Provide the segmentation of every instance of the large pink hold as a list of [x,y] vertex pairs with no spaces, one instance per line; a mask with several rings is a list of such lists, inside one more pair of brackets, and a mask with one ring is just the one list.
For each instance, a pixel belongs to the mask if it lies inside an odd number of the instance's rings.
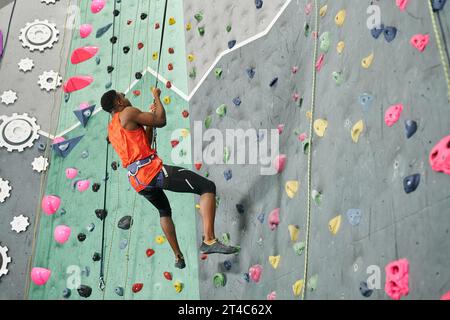
[[409,291],[409,264],[407,259],[402,259],[395,261],[391,262],[385,267],[386,277],[385,291],[392,299],[399,300],[403,296],[408,295]]
[[92,25],[88,24],[84,24],[80,26],[80,36],[81,38],[85,38],[89,36],[91,33],[93,29]]
[[258,281],[259,283],[262,273],[262,266],[260,265],[255,265],[249,268],[249,275],[251,280],[257,283]]
[[72,54],[71,57],[71,63],[74,64],[78,64],[82,62],[86,61],[93,57],[98,53],[99,49],[98,47],[90,46],[86,46],[88,47],[83,47],[75,49]]
[[52,195],[45,195],[42,201],[42,208],[47,215],[51,215],[55,213],[59,208],[61,201],[59,197]]
[[69,238],[71,234],[71,228],[65,225],[58,225],[54,230],[54,238],[58,243],[62,244],[68,241]]
[[88,189],[90,185],[90,181],[88,180],[82,180],[78,181],[76,185],[78,190],[78,191],[82,192]]
[[270,293],[267,295],[267,300],[276,300],[276,292],[274,291]]
[[106,2],[105,0],[92,0],[91,5],[91,12],[95,14],[100,12],[104,7]]
[[403,11],[406,9],[406,8],[409,2],[409,0],[396,0],[396,4],[402,12]]
[[67,178],[70,179],[74,179],[77,175],[78,174],[78,170],[75,168],[67,168],[65,172]]
[[442,172],[450,175],[450,135],[440,140],[431,151],[429,157],[429,162],[432,169],[438,172]]
[[273,162],[273,166],[277,172],[278,173],[282,172],[284,170],[286,163],[287,156],[285,154],[281,154],[276,157]]
[[397,104],[399,105],[394,105],[388,108],[385,113],[385,118],[384,118],[386,125],[390,127],[396,123],[400,118],[401,114],[403,110],[403,105],[401,104]]
[[268,221],[269,226],[272,231],[279,225],[280,221],[279,213],[280,209],[281,208],[276,208],[269,214]]
[[450,301],[450,291],[448,292],[441,297],[440,300],[446,300]]
[[31,279],[36,285],[41,286],[45,284],[49,279],[51,275],[51,271],[48,269],[36,267],[37,268],[33,268],[31,272]]
[[417,34],[411,38],[410,43],[411,45],[421,52],[423,52],[428,44],[429,42],[429,35]]
[[66,93],[70,93],[75,91],[80,90],[86,87],[92,83],[94,79],[90,76],[76,76],[69,79],[64,83],[63,88],[64,92]]

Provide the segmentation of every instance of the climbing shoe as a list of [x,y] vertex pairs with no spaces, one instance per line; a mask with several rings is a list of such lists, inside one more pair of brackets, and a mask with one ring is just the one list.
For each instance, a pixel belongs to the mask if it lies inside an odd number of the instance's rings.
[[215,253],[226,254],[233,254],[239,252],[239,248],[231,246],[225,245],[222,243],[217,239],[215,239],[215,242],[209,245],[204,242],[202,242],[202,244],[200,248],[200,252],[204,254],[211,254]]
[[184,257],[182,256],[178,256],[175,263],[175,267],[179,269],[184,269],[186,265],[185,262]]

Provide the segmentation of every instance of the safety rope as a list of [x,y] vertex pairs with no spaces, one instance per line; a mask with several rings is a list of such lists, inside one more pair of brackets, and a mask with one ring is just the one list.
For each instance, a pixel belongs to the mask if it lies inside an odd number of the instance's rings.
[[[449,53],[447,48],[445,39],[443,36],[443,28],[440,19],[439,10],[435,13],[432,6],[432,0],[429,0],[428,3],[429,11],[436,40],[443,68],[444,74],[446,79],[447,85],[448,102],[450,103],[450,77],[449,68],[450,60]],[[439,29],[436,20],[436,16],[439,20]]]
[[[6,51],[8,41],[10,32],[10,29],[15,10],[17,0],[14,0],[13,6],[11,12],[8,24],[6,36],[3,48],[3,52],[1,57],[0,55],[0,61],[1,62]],[[0,64],[0,68],[1,67],[1,63]]]
[[302,300],[304,300],[306,296],[306,290],[308,271],[309,240],[310,236],[310,227],[311,205],[312,192],[311,187],[312,161],[313,133],[313,127],[315,106],[316,86],[316,64],[318,49],[319,25],[319,12],[317,0],[314,0],[315,11],[314,52],[313,56],[312,77],[312,83],[311,102],[310,113],[309,144],[308,153],[307,176],[307,208],[306,231],[305,247],[304,270],[304,275],[303,277],[304,281],[302,289]]

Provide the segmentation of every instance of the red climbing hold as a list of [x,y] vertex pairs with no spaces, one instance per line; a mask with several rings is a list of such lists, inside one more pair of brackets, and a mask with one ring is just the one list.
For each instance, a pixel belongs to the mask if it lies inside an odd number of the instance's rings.
[[141,93],[140,90],[134,90],[133,93],[135,96],[140,96]]
[[134,285],[133,283],[132,290],[135,293],[137,293],[142,290],[143,286],[143,284],[141,283],[135,283]]
[[166,86],[166,88],[170,89],[172,86],[171,82],[169,81],[167,81]]
[[202,166],[202,163],[195,163],[195,168],[198,170],[200,170]]
[[173,65],[174,64],[170,63],[168,65],[168,70],[171,71],[173,70]]
[[138,48],[139,50],[143,48],[144,46],[145,45],[141,42],[138,43]]
[[132,20],[127,20],[127,25],[130,25],[132,22]]
[[179,143],[179,141],[177,140],[171,140],[172,149],[173,148],[175,148]]
[[167,280],[171,281],[172,279],[172,274],[171,273],[166,271],[165,273],[164,271],[164,276]]
[[168,50],[169,54],[174,54],[174,50],[171,46]]
[[189,112],[187,110],[183,110],[182,115],[185,119],[186,118],[189,116]]
[[156,30],[160,28],[160,24],[159,23],[155,23],[155,28]]
[[146,253],[147,257],[150,257],[155,254],[155,251],[152,249],[150,248],[146,250]]
[[65,93],[70,93],[75,91],[80,90],[86,87],[92,83],[94,79],[90,76],[76,76],[69,79],[64,83],[63,88],[63,89]]
[[200,255],[200,259],[202,260],[206,260],[208,256],[208,255],[203,253],[203,254]]
[[99,49],[98,47],[90,46],[86,47],[84,47],[78,48],[74,50],[71,56],[71,63],[74,64],[78,64],[87,60],[88,60],[96,55]]

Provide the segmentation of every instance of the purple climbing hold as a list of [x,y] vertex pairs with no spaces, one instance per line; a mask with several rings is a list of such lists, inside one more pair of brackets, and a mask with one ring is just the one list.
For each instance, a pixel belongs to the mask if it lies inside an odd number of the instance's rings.
[[404,178],[403,183],[404,189],[407,194],[415,191],[419,185],[420,181],[420,174],[415,174]]
[[392,42],[395,38],[397,33],[397,31],[396,27],[391,26],[389,27],[385,27],[383,33],[384,31],[384,36],[386,41],[388,42]]
[[432,7],[434,12],[436,12],[442,10],[446,2],[446,0],[432,0]]
[[235,105],[236,106],[240,106],[241,102],[241,101],[240,97],[236,97],[232,100]]
[[257,218],[260,222],[261,223],[265,222],[264,221],[265,215],[263,212],[261,213],[257,216]]
[[236,42],[236,40],[232,40],[228,42],[228,48],[231,49],[235,46]]
[[231,169],[228,169],[224,171],[224,178],[227,180],[225,181],[229,181],[232,177],[232,173]]
[[255,68],[251,68],[253,67],[249,68],[246,70],[247,74],[251,80],[252,79],[253,79],[255,75]]
[[256,9],[261,9],[263,5],[263,1],[261,0],[255,0],[255,3]]
[[382,34],[384,30],[384,26],[385,25],[381,24],[380,28],[376,28],[376,27],[371,30],[371,32],[372,36],[376,39],[378,39],[381,34],[381,32]]
[[407,120],[405,121],[405,125],[406,135],[407,139],[411,138],[416,132],[418,127],[417,122],[412,120]]
[[277,84],[278,80],[278,77],[276,77],[270,82],[269,86],[272,87],[273,87]]

